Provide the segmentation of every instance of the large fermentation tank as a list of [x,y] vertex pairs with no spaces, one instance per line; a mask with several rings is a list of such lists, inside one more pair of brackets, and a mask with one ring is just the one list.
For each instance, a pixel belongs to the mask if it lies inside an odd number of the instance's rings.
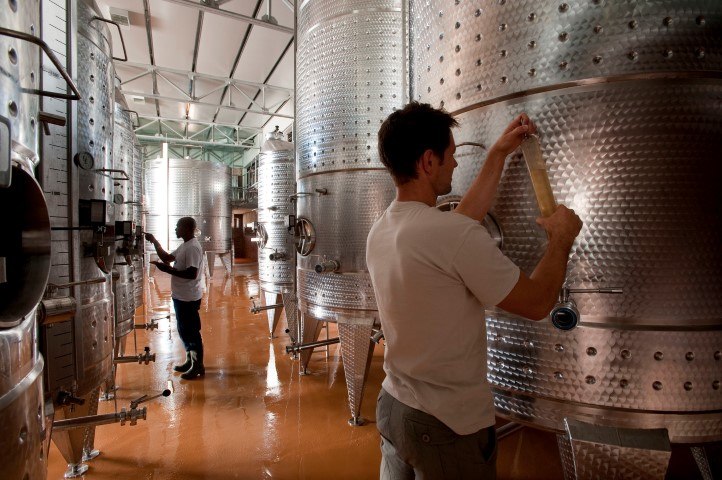
[[[134,143],[132,187],[133,189],[132,206],[132,222],[143,231],[143,149],[140,144]],[[143,293],[144,267],[144,250],[145,242],[141,239],[136,243],[138,252],[133,258],[134,305],[136,309],[144,305]]]
[[[647,429],[666,428],[670,442],[691,443],[721,440],[722,312],[722,203],[716,184],[722,172],[718,158],[722,147],[721,54],[722,3],[709,1],[605,2],[500,1],[479,6],[470,2],[410,1],[411,99],[442,106],[456,116],[462,126],[455,133],[457,142],[470,141],[491,145],[514,116],[526,111],[537,125],[556,201],[575,209],[585,224],[569,257],[566,286],[589,291],[570,293],[566,307],[579,309],[580,326],[567,331],[556,328],[549,319],[535,323],[492,308],[487,313],[489,375],[499,415],[560,433],[560,445],[571,448],[571,472],[583,476],[596,457],[598,476],[616,454],[615,468],[648,468],[643,474],[655,475],[666,470],[669,453],[665,446],[650,448],[644,461],[632,462],[625,444],[590,440],[591,425],[633,429],[642,438],[653,437]],[[503,232],[502,250],[529,274],[541,257],[547,238],[534,221],[539,213],[523,157],[516,155],[509,158],[492,212]],[[464,195],[481,166],[485,152],[460,146],[452,194]],[[594,293],[598,289],[622,294]]]
[[[215,162],[207,162],[190,159],[168,159],[158,158],[146,161],[144,172],[146,199],[149,211],[146,217],[146,231],[155,235],[162,246],[171,252],[178,248],[184,240],[175,236],[175,229],[178,219],[187,216],[193,217],[197,224],[197,237],[205,252],[231,252],[230,170],[228,166]],[[154,252],[154,247],[146,245],[146,252]]]
[[[296,190],[294,145],[279,138],[274,135],[261,146],[258,169],[258,245],[259,249],[258,262],[260,287],[263,292],[266,306],[288,304],[286,315],[290,338],[297,342],[297,329],[295,299],[295,249],[288,229],[290,216],[295,214],[295,205],[292,201]],[[272,337],[281,315],[282,308],[278,307],[267,311],[270,334]]]
[[302,2],[298,6],[297,90],[297,228],[299,251],[297,274],[299,304],[303,317],[304,341],[318,336],[318,321],[337,321],[353,423],[358,423],[364,383],[373,346],[369,339],[378,315],[370,277],[365,263],[366,237],[373,223],[394,198],[394,189],[392,180],[381,163],[377,151],[377,132],[384,119],[405,100],[403,75],[405,59],[401,0],[383,0],[359,2],[322,0]]
[[[121,93],[116,89],[114,109],[113,152],[112,160],[113,164],[114,189],[113,200],[115,213],[114,222],[120,227],[122,222],[131,222],[132,228],[134,207],[132,203],[134,191],[134,175],[135,136],[129,112]],[[135,307],[135,280],[133,260],[134,255],[130,250],[134,243],[135,230],[131,228],[132,236],[128,238],[122,238],[122,233],[116,230],[116,237],[115,260],[113,270],[113,285],[116,355],[121,354],[124,337],[133,330]]]
[[[43,193],[34,177],[34,169],[38,161],[39,106],[37,95],[28,91],[37,87],[40,55],[38,47],[27,41],[7,36],[3,33],[0,37],[0,141],[2,148],[0,163],[0,205],[5,207],[3,235],[0,239],[0,373],[0,423],[3,432],[0,438],[0,462],[3,474],[11,478],[41,479],[45,477],[46,465],[43,444],[45,417],[42,380],[43,360],[37,348],[36,311],[45,289],[50,269],[50,231],[48,211]],[[0,7],[0,28],[36,37],[39,27],[39,4],[37,0],[13,2]]]
[[[49,392],[55,404],[55,421],[96,414],[100,387],[112,374],[114,333],[112,275],[115,253],[114,221],[117,204],[113,203],[114,185],[113,159],[114,103],[114,74],[110,31],[95,1],[84,0],[71,3],[71,11],[77,14],[77,22],[71,31],[71,36],[76,42],[77,57],[72,59],[82,97],[78,103],[71,127],[72,155],[59,160],[58,167],[66,166],[71,172],[68,176],[68,206],[64,210],[59,204],[54,213],[56,222],[75,229],[92,219],[93,223],[68,234],[70,248],[64,251],[57,249],[52,252],[53,265],[67,265],[72,286],[59,292],[68,292],[75,304],[74,314],[70,320],[45,322],[43,346],[48,365],[46,374]],[[80,463],[84,454],[92,450],[95,426],[70,430],[53,430],[52,439],[70,466],[65,476],[79,476],[88,467]],[[100,215],[99,203],[87,209],[91,202],[105,202],[105,213]],[[47,188],[58,189],[66,185],[48,183]]]

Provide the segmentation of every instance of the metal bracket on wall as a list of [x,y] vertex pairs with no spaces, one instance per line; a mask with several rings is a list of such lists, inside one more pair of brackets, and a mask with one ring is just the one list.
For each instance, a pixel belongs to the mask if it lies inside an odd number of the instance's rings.
[[0,36],[8,36],[32,43],[39,46],[51,61],[73,93],[72,95],[62,93],[47,91],[36,89],[23,89],[24,92],[38,95],[42,97],[48,97],[72,100],[81,100],[81,95],[72,79],[57,58],[50,47],[41,39],[25,33],[5,28],[0,28]]
[[[93,170],[101,175],[102,175],[110,178],[115,181],[130,181],[131,179],[127,173],[123,170],[115,169],[108,169],[103,168]],[[117,177],[113,175],[115,173],[122,174],[122,177]]]
[[100,17],[94,16],[91,21],[97,20],[103,22],[113,25],[117,27],[120,38],[123,51],[124,58],[117,57],[112,55],[113,60],[119,60],[117,61],[127,62],[128,58],[124,40],[121,28],[117,22]]

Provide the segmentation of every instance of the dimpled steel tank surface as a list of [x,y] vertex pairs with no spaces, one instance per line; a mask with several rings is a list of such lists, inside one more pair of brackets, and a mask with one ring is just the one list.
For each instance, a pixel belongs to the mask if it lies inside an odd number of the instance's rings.
[[[575,209],[585,224],[570,255],[565,285],[571,289],[552,315],[559,329],[548,319],[535,323],[492,308],[487,311],[489,374],[499,416],[557,432],[567,474],[582,477],[610,474],[612,466],[628,477],[661,477],[667,469],[669,443],[696,443],[722,440],[722,352],[722,201],[718,191],[722,142],[722,39],[722,3],[709,1],[606,2],[499,1],[480,6],[468,2],[410,1],[410,83],[412,99],[443,106],[460,120],[456,142],[472,141],[490,145],[513,116],[526,111],[536,124],[556,201]],[[534,223],[539,213],[522,154],[509,158],[492,212],[503,233],[502,250],[529,274],[542,255],[547,236]],[[460,146],[452,195],[464,194],[485,158],[483,150]],[[692,447],[702,471],[705,467],[703,447]],[[642,439],[633,450],[625,439],[632,434]]]
[[[112,274],[115,252],[112,230],[104,229],[107,233],[88,228],[68,234],[68,238],[76,238],[64,249],[54,249],[52,254],[53,267],[67,265],[68,271],[62,274],[58,267],[51,276],[51,283],[63,284],[70,280],[78,283],[69,289],[54,289],[56,293],[70,292],[77,307],[70,321],[53,321],[44,326],[44,350],[48,359],[47,378],[49,393],[55,405],[55,421],[97,414],[100,386],[112,375],[114,328]],[[106,201],[105,219],[97,219],[105,228],[115,222],[114,181],[110,172],[113,168],[114,98],[113,94],[114,68],[112,62],[112,40],[108,26],[97,17],[103,17],[97,4],[91,0],[82,0],[73,6],[77,11],[77,82],[83,98],[77,102],[77,116],[73,117],[73,132],[76,158],[83,157],[88,161],[83,165],[73,165],[74,173],[68,187],[80,201]],[[95,425],[71,430],[53,429],[52,438],[68,464],[67,476],[81,475],[88,467],[81,461],[94,450]],[[80,208],[76,199],[66,211],[58,207],[54,219],[58,225],[77,225],[78,220],[72,211]]]
[[[304,341],[311,341],[318,337],[320,321],[337,321],[353,424],[361,423],[359,412],[372,344],[369,339],[377,319],[376,304],[365,262],[366,237],[373,223],[394,198],[393,182],[380,161],[377,151],[377,131],[384,119],[404,101],[403,65],[404,49],[401,1],[376,0],[359,2],[345,1],[309,1],[300,3],[298,11],[297,94],[297,203],[299,247],[297,274],[299,303],[303,318]],[[305,363],[309,360],[306,350],[301,359]]]
[[[3,157],[0,161],[0,204],[4,208],[3,234],[0,240],[0,423],[2,430],[0,437],[0,463],[3,477],[34,480],[46,478],[46,458],[43,445],[45,433],[45,417],[42,376],[44,361],[37,347],[37,306],[42,297],[50,270],[50,235],[48,210],[43,193],[34,176],[39,157],[38,135],[41,129],[38,118],[39,108],[38,95],[27,90],[37,87],[40,55],[38,47],[28,41],[2,34],[0,40],[0,131],[2,135]],[[35,37],[39,31],[39,1],[5,3],[0,9],[0,28]]]
[[[133,197],[134,162],[135,148],[134,144],[135,136],[133,132],[131,119],[120,93],[116,92],[117,98],[114,108],[113,168],[125,173],[125,175],[118,173],[114,189],[113,202],[115,206],[115,222],[133,221],[134,206],[131,202]],[[113,280],[116,356],[121,355],[124,350],[125,338],[133,329],[134,313],[136,308],[135,301],[135,287],[134,262],[130,255],[124,255],[122,240],[117,240],[116,255],[114,265]],[[122,177],[129,178],[123,181]],[[121,104],[117,100],[122,100]]]
[[[5,210],[3,234],[0,240],[0,374],[0,463],[4,476],[34,480],[45,478],[46,458],[43,445],[45,414],[43,398],[43,358],[38,351],[36,313],[50,270],[50,224],[44,196],[34,176],[34,170],[38,162],[38,96],[21,89],[34,87],[39,74],[39,54],[37,46],[20,39],[2,35],[0,39],[0,113],[3,145],[7,148],[0,162],[0,178],[10,183],[0,182],[0,203]],[[7,4],[0,7],[0,27],[36,37],[39,26],[39,2],[34,0],[13,5]]]
[[262,145],[258,169],[258,230],[259,248],[258,263],[260,284],[266,306],[284,304],[283,308],[278,307],[266,311],[269,324],[269,332],[272,337],[284,310],[288,326],[288,334],[293,342],[298,341],[297,304],[295,294],[295,250],[292,242],[293,238],[288,230],[289,215],[296,214],[293,195],[296,190],[294,145],[278,138],[270,138]]
[[[180,246],[182,239],[175,237],[175,227],[178,220],[185,216],[192,216],[197,222],[197,236],[205,252],[231,252],[230,168],[228,166],[214,162],[200,162],[193,160],[172,158],[167,160],[160,158],[150,160],[145,163],[144,180],[147,204],[152,207],[146,218],[146,230],[154,235],[170,253]],[[146,252],[154,252],[154,246],[146,244]]]

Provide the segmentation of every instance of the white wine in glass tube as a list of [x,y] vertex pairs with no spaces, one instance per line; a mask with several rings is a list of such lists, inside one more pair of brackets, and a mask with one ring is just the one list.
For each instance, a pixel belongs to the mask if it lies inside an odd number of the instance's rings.
[[531,134],[521,142],[521,147],[529,172],[540,212],[542,217],[548,217],[556,210],[556,204],[554,196],[547,173],[545,162],[543,157],[539,139],[537,135]]

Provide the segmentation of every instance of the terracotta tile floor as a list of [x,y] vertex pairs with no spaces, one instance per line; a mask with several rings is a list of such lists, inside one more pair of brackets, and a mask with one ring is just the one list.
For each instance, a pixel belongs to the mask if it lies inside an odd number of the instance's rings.
[[[124,364],[118,367],[117,408],[127,407],[129,401],[142,395],[161,391],[171,379],[174,384],[174,394],[148,404],[148,418],[135,426],[114,424],[98,427],[95,445],[103,453],[89,463],[88,479],[370,479],[377,478],[380,455],[374,420],[375,399],[383,377],[382,364],[383,347],[376,348],[365,392],[361,415],[371,421],[365,427],[350,427],[346,422],[350,415],[338,344],[331,346],[327,360],[325,353],[314,353],[309,366],[310,375],[298,377],[298,363],[286,356],[284,348],[289,342],[284,325],[279,325],[276,338],[269,341],[265,314],[250,315],[251,296],[258,296],[257,268],[253,265],[236,265],[234,276],[226,276],[221,268],[217,268],[202,303],[201,314],[206,355],[206,374],[203,380],[183,381],[171,370],[174,363],[185,355],[173,322],[162,320],[157,331],[137,331],[138,350],[148,345],[156,355],[156,362],[150,365]],[[504,443],[499,455],[499,478],[553,478],[560,474],[555,438],[526,431]],[[138,311],[136,323],[167,315],[171,309],[168,277],[159,273],[146,286],[146,307]],[[549,469],[525,472],[530,457],[519,453],[531,449],[555,459]],[[51,446],[48,479],[61,479],[66,467],[65,462],[55,446]],[[101,402],[100,413],[113,412],[114,402]],[[132,333],[127,346],[128,354],[134,353]],[[337,336],[332,325],[330,335]]]

